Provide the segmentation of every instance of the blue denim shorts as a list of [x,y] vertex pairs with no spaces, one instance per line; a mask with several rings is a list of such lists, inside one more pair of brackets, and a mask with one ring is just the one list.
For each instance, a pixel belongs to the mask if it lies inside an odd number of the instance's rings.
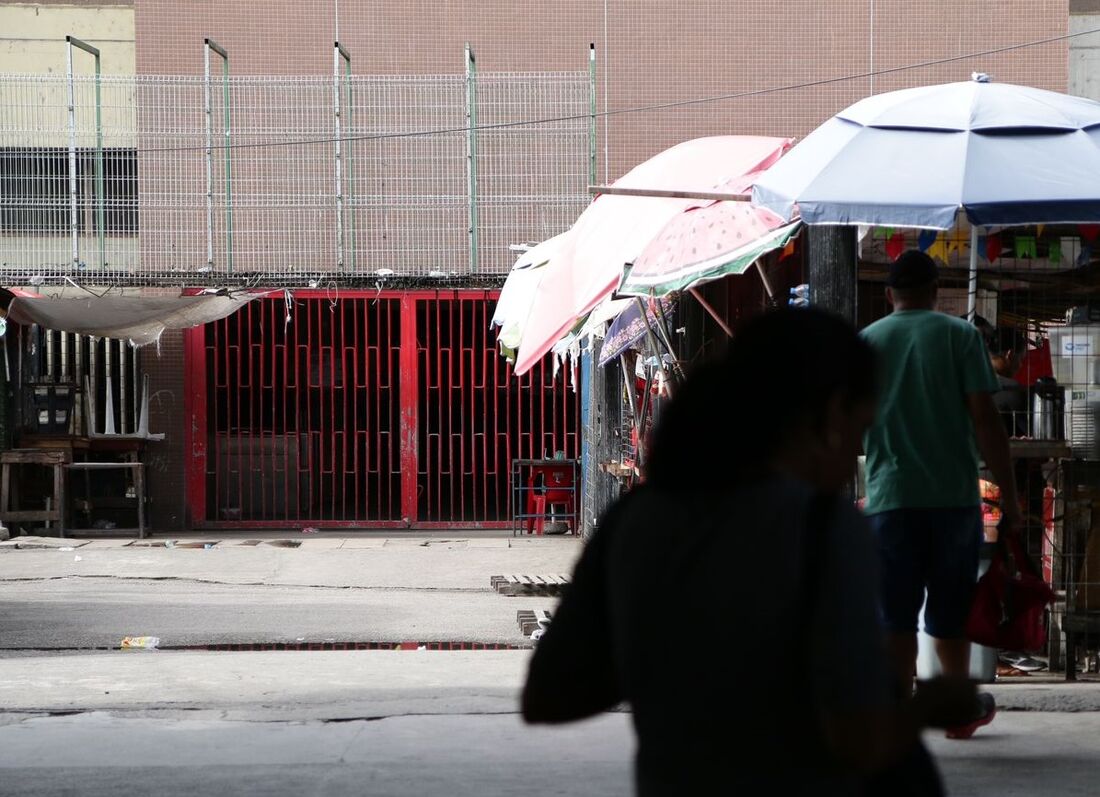
[[869,520],[876,537],[880,555],[881,613],[885,627],[890,633],[904,634],[917,632],[919,613],[927,595],[924,617],[925,632],[934,638],[947,639],[963,638],[976,582],[983,526],[980,506],[963,508],[899,509],[870,515]]

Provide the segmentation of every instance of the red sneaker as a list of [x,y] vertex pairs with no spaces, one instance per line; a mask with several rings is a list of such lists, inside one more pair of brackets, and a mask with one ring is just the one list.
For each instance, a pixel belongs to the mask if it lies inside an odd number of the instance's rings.
[[966,740],[972,737],[978,728],[990,724],[996,716],[997,710],[995,701],[992,695],[987,693],[978,693],[978,700],[980,712],[978,716],[968,724],[947,729],[945,734],[948,739]]

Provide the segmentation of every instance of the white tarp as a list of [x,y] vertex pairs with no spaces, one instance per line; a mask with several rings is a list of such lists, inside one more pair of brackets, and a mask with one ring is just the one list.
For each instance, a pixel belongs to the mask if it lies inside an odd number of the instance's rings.
[[198,326],[227,317],[255,298],[266,295],[265,292],[244,292],[234,295],[146,296],[89,296],[76,298],[22,297],[13,298],[8,310],[8,320],[24,325],[37,324],[45,328],[84,335],[130,340],[135,347],[157,342],[165,330],[176,330]]

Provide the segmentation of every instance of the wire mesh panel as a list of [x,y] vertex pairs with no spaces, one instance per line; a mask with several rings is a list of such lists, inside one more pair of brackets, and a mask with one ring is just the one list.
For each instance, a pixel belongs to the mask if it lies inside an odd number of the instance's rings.
[[[363,139],[350,142],[352,224],[349,233],[354,244],[354,266],[369,273],[386,268],[403,275],[462,274],[468,272],[467,189],[465,142],[465,91],[462,76],[357,78],[354,82],[353,108],[348,127]],[[427,130],[451,130],[430,136],[408,135]]]
[[[522,75],[480,75],[477,80],[477,121],[488,128],[477,135],[478,216],[479,224],[477,269],[491,274],[506,272],[515,258],[508,245],[517,243],[517,232],[526,236],[521,241],[540,242],[570,227],[591,198],[587,195],[588,169],[587,153],[589,85],[570,74]],[[494,125],[529,119],[550,119],[563,116],[575,118],[538,124],[493,129]]]
[[[72,77],[72,114],[68,76],[0,75],[0,268],[23,277],[119,283],[167,282],[215,283],[228,277],[284,284],[384,277],[458,277],[505,274],[513,262],[509,244],[546,239],[568,227],[587,201],[587,119],[470,133],[467,118],[469,97],[477,103],[470,118],[489,124],[587,113],[588,75],[579,73],[479,75],[475,93],[459,75],[256,77]],[[472,166],[479,187],[471,191],[468,137],[479,138]],[[485,207],[472,236],[470,202]]]
[[597,365],[602,341],[598,340],[593,345],[593,365],[590,371],[589,420],[581,429],[587,443],[587,460],[584,464],[582,515],[583,532],[590,535],[620,492],[620,480],[616,473],[609,469],[611,462],[621,462],[619,437],[625,424],[623,416],[628,410],[623,401],[624,384],[619,362],[615,360],[602,367]]
[[82,274],[90,270],[129,269],[136,267],[138,219],[133,79],[102,78],[99,88],[100,102],[97,108],[95,79],[74,79],[71,117],[68,78],[52,76],[3,76],[0,80],[0,264],[5,269],[28,269],[49,273]]
[[243,77],[230,80],[228,123],[222,103],[212,102],[214,136],[228,124],[234,147],[227,170],[224,150],[214,151],[215,193],[215,264],[220,272],[282,274],[300,282],[305,274],[337,271],[334,164],[332,137],[334,110],[331,79],[316,77],[290,78],[261,78]]
[[217,253],[213,265],[225,265],[224,223],[224,158],[219,158],[219,168],[213,171],[211,198],[221,211],[213,228],[207,229],[207,203],[204,104],[204,83],[198,78],[163,78],[158,80],[139,79],[134,82],[135,120],[134,132],[138,147],[135,192],[140,214],[138,255],[124,275],[112,275],[122,279],[173,275],[177,280],[198,281],[209,270],[208,239],[213,236]]

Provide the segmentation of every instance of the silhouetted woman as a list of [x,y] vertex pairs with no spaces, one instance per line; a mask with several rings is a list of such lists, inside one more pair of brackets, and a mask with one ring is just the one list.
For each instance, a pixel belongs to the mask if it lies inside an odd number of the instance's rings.
[[552,723],[581,719],[628,701],[638,736],[636,779],[641,795],[721,793],[785,795],[883,793],[868,786],[870,774],[891,766],[908,768],[901,779],[918,781],[913,795],[938,793],[936,771],[917,744],[919,728],[953,719],[971,708],[972,686],[936,683],[903,702],[895,699],[877,613],[876,555],[865,520],[839,493],[852,479],[863,433],[875,413],[874,355],[848,324],[819,310],[778,310],[746,324],[721,358],[693,372],[668,407],[656,431],[645,484],[622,499],[607,513],[578,563],[571,586],[532,659],[522,705],[526,721]]

